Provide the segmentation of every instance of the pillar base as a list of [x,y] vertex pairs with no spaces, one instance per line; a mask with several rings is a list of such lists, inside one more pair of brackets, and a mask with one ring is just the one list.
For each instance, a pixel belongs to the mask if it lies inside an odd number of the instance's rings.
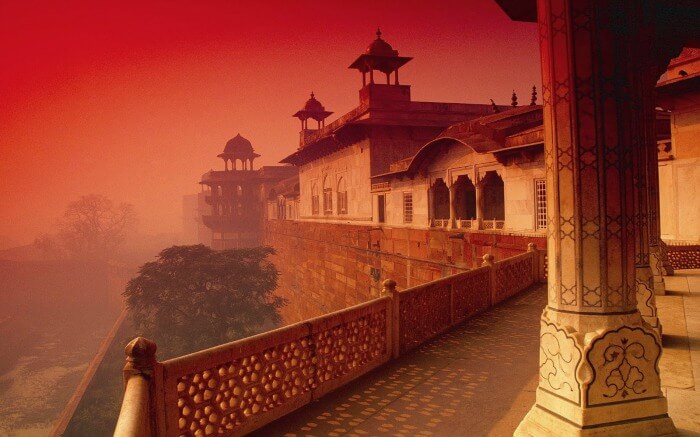
[[653,284],[654,292],[655,295],[666,295],[665,283],[662,277],[660,281],[658,281],[656,276],[655,275]]
[[665,436],[674,436],[678,434],[672,419],[666,414],[656,416],[602,423],[588,426],[580,426],[535,404],[528,413],[513,434],[517,437],[564,436],[580,436],[621,437],[634,436],[638,437]]
[[659,339],[662,338],[663,331],[662,330],[662,326],[658,318],[658,317],[641,316],[643,317],[644,322],[648,324],[653,330],[657,335]]

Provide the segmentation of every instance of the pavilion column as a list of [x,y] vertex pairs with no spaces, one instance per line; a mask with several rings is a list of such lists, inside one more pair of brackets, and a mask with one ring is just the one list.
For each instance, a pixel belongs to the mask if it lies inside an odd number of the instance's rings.
[[476,224],[472,224],[472,229],[482,229],[484,200],[484,191],[483,180],[479,181],[478,179],[474,179],[478,181],[475,185],[475,198],[476,220]]
[[455,203],[455,191],[456,187],[454,183],[449,187],[449,223],[447,227],[449,229],[454,229],[456,226],[455,219],[456,221],[456,215],[454,201]]
[[[655,277],[650,264],[652,247],[658,247],[658,217],[652,209],[652,203],[658,203],[658,184],[653,184],[652,178],[658,178],[658,171],[653,171],[652,166],[658,165],[655,131],[655,103],[654,94],[644,90],[653,90],[658,76],[654,57],[647,56],[636,60],[639,72],[632,78],[628,78],[630,88],[640,91],[629,96],[629,103],[642,114],[637,117],[630,117],[630,126],[640,133],[639,138],[634,140],[633,146],[640,149],[640,153],[635,153],[632,160],[634,180],[634,205],[635,209],[634,220],[636,230],[635,265],[637,306],[643,319],[661,336],[661,326],[658,319],[654,288]],[[659,274],[658,279],[664,280]]]
[[655,294],[660,295],[666,294],[663,276],[666,273],[664,267],[660,227],[659,179],[658,170],[658,152],[655,137],[655,132],[652,131],[654,138],[650,139],[650,148],[648,166],[649,219],[650,227],[649,245],[650,263],[651,270],[653,277],[653,289]]
[[653,112],[653,85],[644,69],[654,35],[643,10],[635,0],[537,0],[542,71],[548,215],[548,304],[541,317],[539,382],[535,405],[519,425],[515,435],[674,435],[675,428],[667,413],[667,402],[661,391],[658,364],[662,348],[659,335],[643,318],[637,306],[638,289],[652,286],[648,261],[647,176],[649,114]]

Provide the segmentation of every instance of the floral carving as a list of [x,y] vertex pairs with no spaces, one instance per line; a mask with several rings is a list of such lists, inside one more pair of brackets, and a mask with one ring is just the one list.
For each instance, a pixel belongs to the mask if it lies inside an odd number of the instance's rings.
[[547,391],[576,403],[580,405],[580,391],[579,384],[576,378],[576,370],[580,362],[582,353],[576,346],[575,340],[563,330],[559,329],[553,324],[542,321],[540,344],[540,357],[539,370],[540,386]]
[[621,338],[621,345],[609,345],[604,354],[605,358],[605,364],[612,363],[617,365],[609,374],[604,382],[611,391],[602,395],[607,398],[611,398],[620,394],[622,398],[626,398],[631,392],[635,394],[644,394],[647,390],[643,386],[643,382],[645,378],[639,367],[630,363],[630,359],[634,361],[639,360],[650,361],[646,356],[645,347],[640,342],[632,342],[631,344],[627,338]]
[[641,327],[622,327],[617,330],[608,332],[594,341],[588,353],[588,360],[593,371],[593,378],[588,388],[588,405],[593,405],[660,396],[660,387],[658,361],[660,357],[661,347],[657,338],[652,331],[648,331]]

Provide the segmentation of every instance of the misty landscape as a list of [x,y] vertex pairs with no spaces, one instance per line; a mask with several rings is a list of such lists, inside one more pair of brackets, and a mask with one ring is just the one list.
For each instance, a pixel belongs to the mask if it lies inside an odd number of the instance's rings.
[[116,2],[27,0],[0,4],[0,437],[189,436],[218,435],[582,435],[695,435],[700,432],[698,350],[700,302],[700,141],[700,5],[693,1],[498,0],[265,2],[166,0]]

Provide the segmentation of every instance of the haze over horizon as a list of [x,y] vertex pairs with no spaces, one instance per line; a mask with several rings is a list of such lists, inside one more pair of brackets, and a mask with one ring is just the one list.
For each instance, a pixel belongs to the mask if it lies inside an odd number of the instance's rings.
[[90,193],[102,193],[117,202],[133,202],[140,219],[141,233],[181,232],[182,195],[197,192],[200,175],[210,169],[224,168],[218,157],[226,141],[239,133],[250,140],[260,157],[255,166],[274,165],[298,147],[299,121],[290,115],[302,107],[311,92],[332,112],[329,122],[357,106],[361,75],[347,68],[374,38],[378,25],[385,39],[402,55],[415,58],[401,69],[401,83],[412,85],[412,100],[455,102],[510,104],[511,91],[516,90],[521,104],[529,104],[531,85],[541,85],[536,25],[511,22],[492,0],[424,2],[418,1],[297,2],[209,2],[157,0],[143,4],[132,0],[111,4],[72,0],[56,3],[45,0],[33,0],[0,5],[0,154],[0,235],[28,244],[40,233],[50,231],[68,202]]

